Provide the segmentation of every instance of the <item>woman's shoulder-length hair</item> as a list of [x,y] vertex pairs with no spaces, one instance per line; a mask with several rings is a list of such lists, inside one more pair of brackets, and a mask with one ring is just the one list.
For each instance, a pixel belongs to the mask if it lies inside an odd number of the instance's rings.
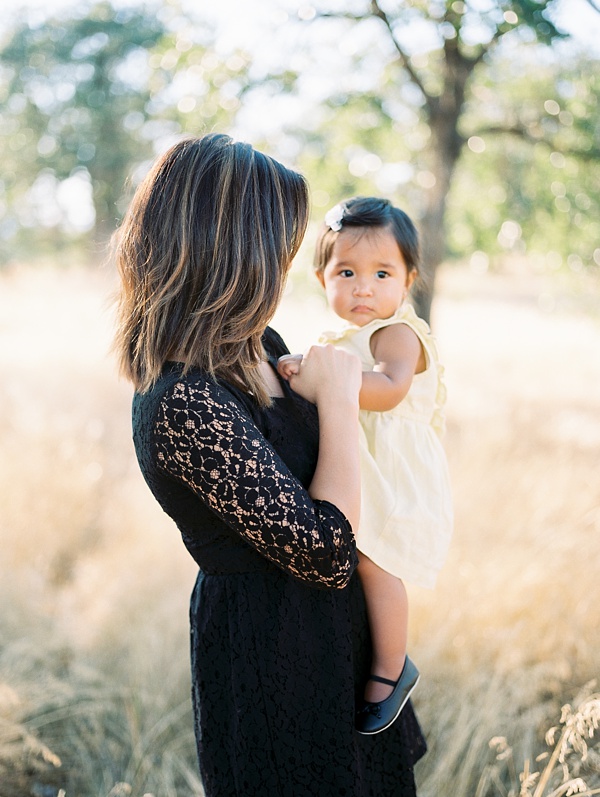
[[177,143],[158,159],[136,192],[116,237],[116,258],[121,280],[115,347],[122,372],[141,393],[152,387],[168,360],[183,361],[185,368],[200,367],[215,379],[226,381],[254,395],[261,405],[269,402],[257,367],[263,356],[261,337],[280,300],[287,273],[303,239],[308,220],[308,188],[304,177],[251,147],[222,134],[211,134],[198,138],[187,138]]

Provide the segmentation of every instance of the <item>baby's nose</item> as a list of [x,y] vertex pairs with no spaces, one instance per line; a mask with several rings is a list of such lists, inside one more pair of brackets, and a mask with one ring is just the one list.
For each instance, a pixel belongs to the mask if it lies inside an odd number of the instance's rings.
[[371,285],[368,280],[361,280],[356,283],[354,291],[355,295],[362,296],[371,295],[372,291]]

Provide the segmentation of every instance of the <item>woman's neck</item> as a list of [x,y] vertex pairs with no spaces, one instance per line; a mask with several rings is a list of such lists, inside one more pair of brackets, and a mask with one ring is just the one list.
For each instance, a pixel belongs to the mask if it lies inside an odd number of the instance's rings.
[[270,397],[277,398],[285,397],[282,386],[273,368],[267,360],[260,363],[258,369]]

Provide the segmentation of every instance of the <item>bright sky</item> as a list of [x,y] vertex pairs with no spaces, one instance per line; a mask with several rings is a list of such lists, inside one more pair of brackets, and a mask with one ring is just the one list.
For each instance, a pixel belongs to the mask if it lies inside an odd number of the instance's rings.
[[[286,13],[310,15],[311,1],[299,2],[288,0],[220,0],[216,3],[194,0],[187,0],[187,4],[197,13],[213,16],[219,20],[224,45],[242,46],[261,39],[264,48],[264,29],[272,24],[275,19],[284,24]],[[572,34],[580,43],[600,54],[600,14],[592,9],[586,0],[557,0],[554,12],[554,21],[557,26]],[[10,15],[5,4],[0,11],[0,29],[4,28],[12,13],[25,9],[37,10],[41,14],[53,14],[70,8],[81,7],[81,0],[16,0],[11,6]],[[327,3],[316,2],[316,6],[347,7],[347,3],[341,3],[337,0],[328,0]],[[139,0],[115,0],[116,5],[135,5]],[[486,0],[469,0],[473,7],[488,5]]]

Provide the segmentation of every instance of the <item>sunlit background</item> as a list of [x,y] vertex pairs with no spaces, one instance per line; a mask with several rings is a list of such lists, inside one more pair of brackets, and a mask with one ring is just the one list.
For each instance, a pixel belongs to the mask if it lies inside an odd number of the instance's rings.
[[136,4],[30,0],[0,11],[0,645],[0,797],[200,796],[189,702],[187,602],[195,574],[172,523],[161,514],[140,477],[130,441],[130,387],[118,378],[110,350],[116,277],[109,242],[135,187],[155,156],[183,135],[219,130],[243,139],[305,173],[312,191],[312,222],[274,323],[293,350],[301,350],[333,322],[310,268],[316,226],[330,206],[352,194],[383,194],[411,214],[421,230],[426,287],[413,300],[432,326],[445,362],[448,393],[446,442],[456,502],[456,532],[449,560],[434,593],[411,588],[411,654],[424,674],[414,701],[431,749],[416,771],[421,797],[542,797],[598,793],[600,776],[598,677],[600,673],[600,608],[597,569],[600,552],[600,162],[600,4],[595,0],[441,0],[292,3],[272,0]]

